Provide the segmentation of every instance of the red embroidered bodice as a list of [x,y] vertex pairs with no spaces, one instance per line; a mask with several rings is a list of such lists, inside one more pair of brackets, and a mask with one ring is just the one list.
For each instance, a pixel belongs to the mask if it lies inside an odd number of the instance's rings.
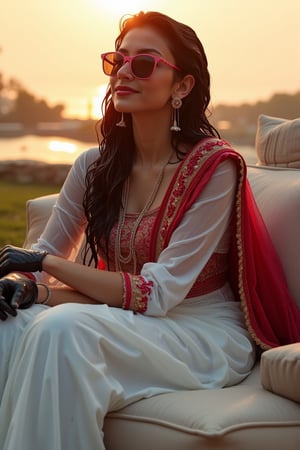
[[[224,254],[214,253],[201,272],[187,296],[189,298],[206,294],[222,287],[228,279],[228,255]],[[121,264],[122,271],[135,275],[140,273],[142,268],[145,263],[149,262],[149,257],[151,241],[152,231],[156,218],[159,207],[145,214],[137,231],[135,239],[135,249],[136,253],[137,269],[135,274],[133,272],[133,263],[132,261],[127,264]],[[122,255],[127,256],[129,253],[129,243],[132,229],[139,213],[127,213],[125,217],[124,227],[121,231],[121,249]],[[110,233],[109,248],[109,264],[110,270],[116,270],[115,263],[115,243],[117,228],[117,224],[115,224]]]

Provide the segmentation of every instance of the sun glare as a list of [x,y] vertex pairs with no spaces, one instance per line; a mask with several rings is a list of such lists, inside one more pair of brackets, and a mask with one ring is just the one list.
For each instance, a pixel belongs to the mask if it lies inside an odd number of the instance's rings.
[[136,13],[142,10],[146,10],[153,9],[153,1],[147,0],[93,0],[94,4],[100,8],[108,14],[111,14],[118,18],[125,14],[129,14]]
[[107,88],[107,84],[101,84],[97,89],[97,95],[93,97],[92,102],[92,116],[94,119],[98,119],[102,117],[101,105],[106,93]]
[[52,140],[54,141],[50,141],[49,145],[49,149],[53,152],[61,152],[68,153],[72,154],[76,152],[76,145],[68,142],[56,141]]

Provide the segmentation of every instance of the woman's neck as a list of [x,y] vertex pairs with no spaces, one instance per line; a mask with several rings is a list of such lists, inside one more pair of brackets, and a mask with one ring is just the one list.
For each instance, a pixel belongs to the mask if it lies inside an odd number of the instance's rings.
[[162,164],[171,155],[172,151],[171,136],[169,120],[164,122],[160,121],[159,122],[155,118],[151,120],[145,118],[133,118],[133,132],[136,150],[136,164],[146,167],[147,166],[151,167]]

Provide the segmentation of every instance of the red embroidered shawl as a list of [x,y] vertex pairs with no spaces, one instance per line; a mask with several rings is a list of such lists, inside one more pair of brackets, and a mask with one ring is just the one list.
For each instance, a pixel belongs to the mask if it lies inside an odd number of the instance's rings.
[[254,340],[261,348],[265,349],[294,342],[300,341],[300,311],[289,293],[283,270],[275,249],[254,199],[247,177],[247,168],[244,160],[226,141],[209,138],[198,143],[181,163],[170,185],[160,209],[153,229],[151,254],[150,258],[154,261],[162,250],[166,247],[174,230],[186,212],[197,198],[219,164],[225,159],[230,158],[236,163],[238,172],[238,182],[233,221],[233,237],[231,247],[231,262],[230,267],[232,287],[241,303],[247,327]]

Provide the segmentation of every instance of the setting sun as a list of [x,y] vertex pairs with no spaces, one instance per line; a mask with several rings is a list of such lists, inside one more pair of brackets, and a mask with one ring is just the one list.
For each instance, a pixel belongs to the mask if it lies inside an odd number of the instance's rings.
[[[150,0],[127,0],[129,1],[123,0],[92,0],[94,4],[100,8],[107,13],[113,14],[114,16],[119,17],[125,14],[131,14],[136,13],[142,10],[154,9],[154,5],[157,9],[159,2],[154,2]],[[154,3],[158,3],[155,6]]]
[[[109,81],[101,69],[99,53],[112,50],[119,31],[119,21],[124,15],[137,13],[141,11],[160,11],[190,26],[196,31],[206,50],[211,76],[211,94],[213,104],[234,104],[264,101],[277,92],[295,93],[299,88],[300,58],[295,57],[295,46],[300,40],[300,15],[299,0],[288,0],[284,2],[273,2],[276,6],[270,8],[271,1],[252,0],[245,3],[238,0],[229,0],[225,2],[218,0],[202,1],[196,0],[180,3],[169,0],[61,0],[46,2],[11,0],[3,0],[1,13],[0,71],[5,84],[14,79],[38,99],[44,99],[51,105],[64,104],[64,117],[79,118],[98,118],[100,114],[101,93],[98,86]],[[16,39],[16,31],[27,39]],[[9,88],[6,90],[7,101],[11,101]]]

